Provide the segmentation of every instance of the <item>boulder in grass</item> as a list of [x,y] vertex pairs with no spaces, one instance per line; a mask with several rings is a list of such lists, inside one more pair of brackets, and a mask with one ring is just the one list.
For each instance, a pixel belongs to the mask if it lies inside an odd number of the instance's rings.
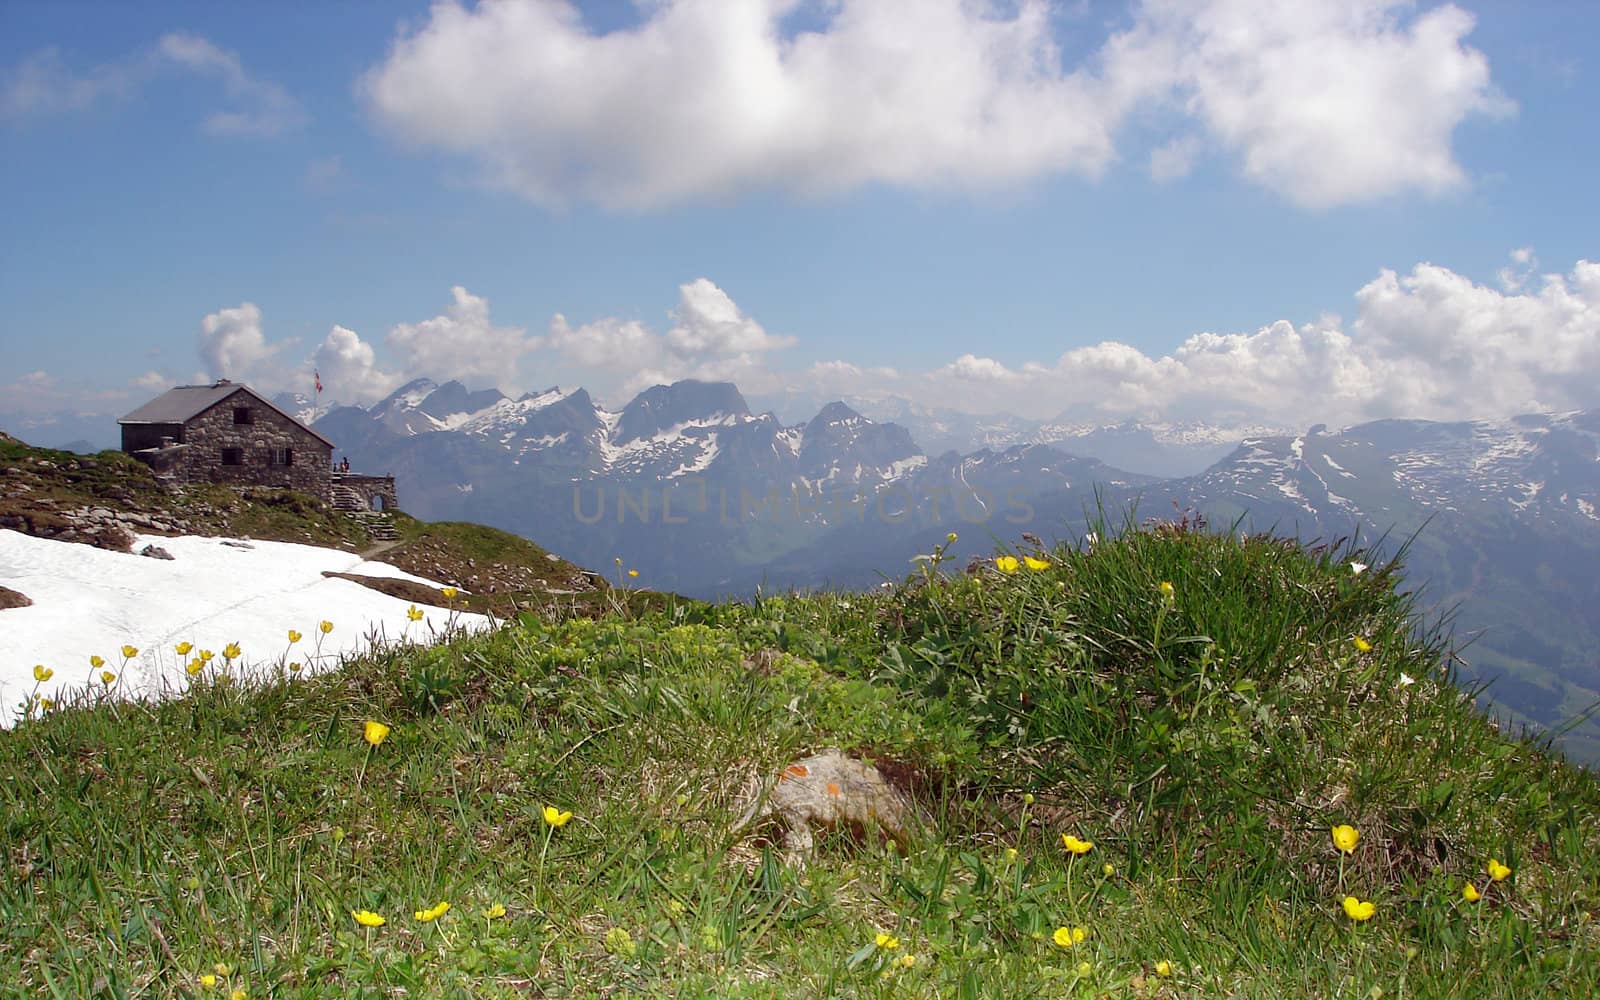
[[814,847],[818,831],[846,832],[859,840],[875,834],[904,846],[920,821],[912,802],[873,765],[831,748],[792,763],[754,789],[751,801],[735,828],[740,830],[774,824],[783,829],[786,860],[792,863],[802,862]]

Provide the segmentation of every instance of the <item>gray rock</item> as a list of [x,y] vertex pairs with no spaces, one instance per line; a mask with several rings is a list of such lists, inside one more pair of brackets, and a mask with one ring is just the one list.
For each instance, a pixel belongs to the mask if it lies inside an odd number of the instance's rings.
[[904,846],[920,820],[913,804],[872,765],[846,755],[838,749],[830,749],[795,762],[759,786],[736,828],[741,829],[773,821],[785,830],[786,861],[799,864],[813,850],[817,830],[843,830],[860,839],[872,830]]
[[148,544],[138,553],[142,556],[164,560],[174,560],[174,556],[166,549],[152,544]]

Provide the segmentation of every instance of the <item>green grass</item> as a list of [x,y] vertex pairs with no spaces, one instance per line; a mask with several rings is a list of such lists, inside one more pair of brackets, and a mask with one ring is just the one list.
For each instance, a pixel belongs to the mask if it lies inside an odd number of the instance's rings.
[[[213,681],[165,704],[79,704],[0,735],[0,807],[9,876],[0,883],[0,981],[32,996],[201,996],[204,973],[253,996],[1181,997],[1586,996],[1600,976],[1600,792],[1592,776],[1496,731],[1452,682],[1443,635],[1418,625],[1389,565],[1351,573],[1353,554],[1167,528],[1044,553],[1049,569],[917,578],[891,590],[707,605],[672,602],[599,617],[520,621],[434,649],[392,648],[320,677],[246,685]],[[772,830],[733,830],[749,780],[831,744],[885,761],[933,822],[904,852],[830,836],[803,870],[782,864]],[[1376,916],[1357,925],[1340,908],[1346,893],[1376,903]],[[1361,831],[1354,853],[1342,856],[1329,834],[1341,822]],[[368,718],[394,727],[376,748],[361,739]],[[558,830],[543,820],[547,803],[576,814]],[[1094,841],[1087,855],[1068,855],[1062,833]],[[1513,871],[1492,885],[1483,873],[1491,856]],[[1078,925],[1087,937],[1064,949],[1053,935]],[[383,914],[384,927],[359,927],[352,910]],[[444,900],[452,907],[433,922],[413,915]],[[1461,900],[1469,880],[1485,898]]]

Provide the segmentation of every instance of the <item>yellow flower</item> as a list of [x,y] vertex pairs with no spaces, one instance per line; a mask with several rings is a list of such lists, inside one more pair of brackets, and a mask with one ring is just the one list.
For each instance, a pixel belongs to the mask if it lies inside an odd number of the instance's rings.
[[294,629],[289,629],[287,633],[289,643],[292,644],[299,642],[303,635],[298,631]]
[[1020,568],[1020,562],[1013,556],[1005,555],[996,558],[995,562],[996,566],[1002,573],[1008,574],[1014,574],[1018,572]]
[[1346,854],[1352,854],[1360,837],[1359,832],[1353,827],[1347,824],[1341,824],[1332,828],[1331,835],[1334,844],[1339,851]]
[[1468,902],[1478,902],[1481,898],[1481,894],[1471,882],[1465,884],[1462,890],[1462,898]]
[[185,668],[187,673],[191,676],[198,674],[205,666],[204,661],[198,658],[194,658],[187,663]]
[[333,622],[326,620],[324,620],[319,623],[319,629],[321,633],[325,635],[331,633],[334,628]]
[[1076,968],[1077,974],[1081,977],[1087,977],[1092,971],[1092,966],[1090,962],[1086,961],[1081,961]]
[[886,950],[893,950],[899,947],[899,941],[897,937],[881,932],[876,935],[875,942],[877,947]]
[[213,965],[213,970],[218,976],[225,977],[232,975],[234,971],[234,967],[229,964],[218,962]]
[[1028,793],[1023,793],[1022,800],[1025,805],[1031,805],[1035,803],[1036,799],[1032,792]]
[[947,544],[954,544],[958,539],[958,535],[954,532],[947,533]]
[[181,657],[187,656],[193,648],[192,644],[187,641],[182,641],[174,647],[176,654]]
[[1154,970],[1158,976],[1165,977],[1169,977],[1172,972],[1172,968],[1170,962],[1166,960],[1160,960],[1154,965]]
[[302,668],[302,664],[299,662],[292,662],[288,664],[288,670],[292,673],[299,673]]
[[1081,840],[1072,834],[1062,834],[1062,841],[1066,850],[1075,855],[1082,855],[1093,849],[1093,841]]
[[414,912],[414,917],[417,921],[424,922],[431,922],[436,920],[450,909],[450,904],[446,901],[442,901],[432,907],[424,910],[419,910]]
[[38,701],[41,711],[49,711],[54,708],[55,703],[52,699],[44,697],[40,697]]
[[1497,860],[1492,857],[1487,864],[1487,871],[1492,881],[1497,882],[1501,881],[1508,877],[1511,873],[1511,868],[1502,864]]
[[1370,652],[1373,648],[1370,642],[1359,636],[1355,636],[1352,641],[1355,647],[1359,652],[1364,653]]
[[116,674],[108,670],[106,670],[99,675],[104,685],[108,686],[116,680]]
[[1103,876],[1109,878],[1115,875],[1116,870],[1114,865],[1108,862],[1102,866],[1102,872]]
[[639,575],[639,571],[635,569],[631,569],[627,571],[627,575],[631,578],[637,578]]
[[506,914],[506,908],[503,904],[497,903],[483,911],[483,915],[485,919],[491,920],[503,918]]
[[1018,850],[1014,847],[1007,847],[1005,851],[1005,856],[1008,861],[1015,860],[1019,854]]
[[104,666],[105,660],[98,655],[92,655],[89,659],[90,664],[93,669],[99,669]]
[[138,655],[138,648],[130,644],[126,644],[121,648],[121,652],[124,658],[131,659]]
[[1164,600],[1170,601],[1175,598],[1175,589],[1173,585],[1170,581],[1161,581],[1158,587],[1160,594]]
[[635,955],[637,946],[626,929],[621,927],[611,927],[604,936],[604,944],[609,952],[623,958],[631,958]]
[[563,811],[554,806],[544,805],[542,812],[544,821],[551,827],[560,827],[566,824],[572,817],[573,813],[569,811]]
[[33,667],[33,675],[36,681],[41,683],[49,680],[53,675],[53,669],[48,668],[41,664]]
[[206,973],[199,976],[199,981],[202,987],[209,989],[215,987],[217,982],[217,978],[214,974]]
[[230,1000],[247,1000],[247,992],[243,989],[235,989],[230,995]]
[[904,968],[911,968],[915,966],[917,960],[915,956],[908,952],[900,957],[897,961],[900,966]]
[[212,651],[205,649],[201,649],[198,654],[198,656],[202,663],[208,663],[213,658],[214,654]]
[[1342,902],[1342,906],[1345,913],[1351,920],[1358,922],[1369,920],[1375,914],[1375,904],[1370,901],[1362,901],[1353,896],[1345,896]]
[[1027,568],[1032,571],[1042,571],[1048,569],[1050,565],[1048,560],[1041,559],[1030,556],[1025,556],[1023,561]]
[[371,746],[379,746],[387,737],[392,730],[389,726],[375,720],[367,720],[364,724],[363,737]]
[[407,615],[408,619],[413,622],[421,620],[424,616],[424,612],[413,604],[408,608]]
[[1087,929],[1081,926],[1073,927],[1062,926],[1057,928],[1052,935],[1052,939],[1057,946],[1064,948],[1069,948],[1083,941],[1087,936]]
[[364,927],[378,927],[382,926],[386,923],[386,919],[380,915],[368,910],[353,910],[352,915],[356,922]]
[[226,645],[223,651],[223,655],[225,659],[231,661],[232,659],[239,658],[241,654],[241,649],[239,643],[235,641]]
[[458,589],[452,586],[448,586],[441,588],[441,595],[447,600],[453,600],[458,594]]

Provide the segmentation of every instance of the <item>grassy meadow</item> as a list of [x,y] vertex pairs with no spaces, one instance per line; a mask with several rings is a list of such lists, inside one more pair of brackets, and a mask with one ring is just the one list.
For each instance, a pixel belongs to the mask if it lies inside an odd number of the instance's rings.
[[[632,602],[621,574],[613,613],[524,615],[497,631],[430,648],[401,644],[317,677],[280,672],[241,683],[218,656],[180,698],[144,705],[82,695],[0,733],[0,808],[7,875],[0,883],[0,993],[58,997],[1342,997],[1591,996],[1600,972],[1600,787],[1591,775],[1493,726],[1451,680],[1447,634],[1416,619],[1393,565],[1362,566],[1362,552],[1209,532],[1180,523],[988,558],[973,571],[942,574],[973,554],[970,540],[941,540],[909,578],[871,593],[770,597],[747,603]],[[876,760],[928,819],[908,845],[825,835],[807,865],[785,865],[779,829],[734,827],[754,786],[799,756],[833,745]],[[317,622],[284,621],[284,626],[314,641]],[[193,643],[223,650],[228,636],[194,636]]]

